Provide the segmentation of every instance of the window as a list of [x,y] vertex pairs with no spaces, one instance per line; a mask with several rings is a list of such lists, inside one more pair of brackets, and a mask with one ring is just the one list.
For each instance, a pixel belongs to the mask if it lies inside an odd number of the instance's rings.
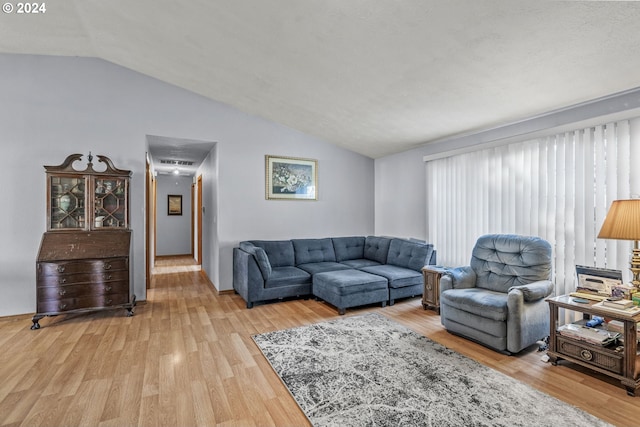
[[632,242],[596,239],[611,201],[640,194],[640,170],[632,167],[640,164],[640,119],[616,122],[554,135],[542,138],[495,147],[426,162],[427,198],[427,221],[428,239],[437,247],[439,263],[451,266],[468,265],[472,248],[479,236],[488,233],[509,233],[539,236],[549,241],[554,248],[554,277],[557,295],[575,290],[575,264],[621,269],[625,280],[629,280],[628,263]]

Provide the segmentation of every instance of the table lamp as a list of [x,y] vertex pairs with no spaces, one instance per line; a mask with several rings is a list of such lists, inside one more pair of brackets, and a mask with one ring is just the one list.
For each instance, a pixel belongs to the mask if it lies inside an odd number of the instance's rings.
[[640,199],[628,199],[626,200],[617,200],[613,201],[599,233],[597,237],[606,239],[630,240],[634,241],[634,245],[630,262],[630,269],[632,273],[632,284],[636,289],[640,289],[640,251],[638,243],[640,239]]

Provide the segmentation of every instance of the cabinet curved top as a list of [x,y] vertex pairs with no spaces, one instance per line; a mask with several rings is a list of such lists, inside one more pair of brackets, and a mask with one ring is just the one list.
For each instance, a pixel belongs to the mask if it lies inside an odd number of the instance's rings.
[[93,157],[90,152],[87,157],[88,159],[87,165],[84,171],[75,169],[73,165],[76,161],[80,161],[84,155],[76,153],[68,156],[60,165],[54,166],[44,166],[46,172],[62,173],[66,172],[79,173],[91,175],[108,175],[131,176],[131,171],[116,168],[111,160],[107,157],[103,155],[97,155],[98,161],[106,165],[106,169],[103,171],[96,171],[93,167],[92,161]]

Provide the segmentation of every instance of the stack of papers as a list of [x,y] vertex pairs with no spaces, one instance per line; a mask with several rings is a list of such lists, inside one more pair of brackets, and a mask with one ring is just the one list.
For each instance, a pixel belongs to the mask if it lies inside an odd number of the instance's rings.
[[635,315],[639,313],[640,313],[640,307],[638,306],[632,306],[626,309],[614,308],[604,305],[605,300],[601,302],[593,304],[593,306],[591,307],[607,310],[611,313],[620,313],[630,315]]
[[558,332],[560,335],[565,336],[595,345],[605,346],[615,341],[621,334],[600,329],[592,328],[576,324],[567,324],[559,327]]

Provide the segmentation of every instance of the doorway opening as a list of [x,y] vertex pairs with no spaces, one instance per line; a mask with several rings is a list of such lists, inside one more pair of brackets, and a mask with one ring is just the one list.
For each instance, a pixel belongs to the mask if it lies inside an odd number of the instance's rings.
[[210,208],[206,195],[215,190],[209,186],[215,183],[211,177],[215,176],[215,143],[147,135],[146,224],[146,250],[147,288],[151,288],[151,275],[160,274],[200,271],[207,276],[203,262],[212,255],[211,248],[217,247],[217,239],[211,240],[211,234],[204,236],[202,217],[205,205]]
[[166,274],[200,271],[202,267],[192,255],[176,255],[174,256],[157,256],[151,274]]

